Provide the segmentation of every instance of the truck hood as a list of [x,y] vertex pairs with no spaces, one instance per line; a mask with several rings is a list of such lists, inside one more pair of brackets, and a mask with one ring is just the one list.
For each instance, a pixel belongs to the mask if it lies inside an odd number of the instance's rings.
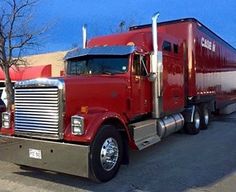
[[88,107],[89,113],[97,112],[107,110],[121,114],[126,110],[126,100],[128,92],[128,82],[129,84],[128,78],[123,76],[109,75],[102,75],[100,76],[82,76],[64,77],[63,79],[65,83],[65,105],[66,115],[71,116],[80,113],[82,105]]

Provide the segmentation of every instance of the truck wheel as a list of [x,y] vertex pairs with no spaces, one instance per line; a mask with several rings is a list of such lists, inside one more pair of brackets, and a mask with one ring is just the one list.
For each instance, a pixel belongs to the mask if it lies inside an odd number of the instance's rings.
[[111,180],[117,173],[119,169],[123,153],[123,149],[121,137],[119,133],[114,126],[110,125],[105,125],[101,127],[101,128],[98,132],[91,146],[90,157],[90,166],[93,177],[96,181],[105,182]]
[[200,129],[201,121],[199,108],[196,105],[195,110],[193,116],[193,122],[187,123],[186,122],[185,129],[185,130],[187,133],[188,134],[194,135],[199,133]]
[[207,129],[209,124],[210,119],[210,115],[209,111],[208,106],[207,104],[203,104],[202,106],[201,104],[200,111],[200,121],[201,123],[200,128],[203,130]]

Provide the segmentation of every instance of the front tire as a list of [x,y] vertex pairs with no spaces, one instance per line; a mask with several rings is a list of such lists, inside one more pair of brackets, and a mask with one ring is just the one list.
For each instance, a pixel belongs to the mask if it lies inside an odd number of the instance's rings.
[[198,107],[196,105],[195,108],[193,115],[193,122],[190,122],[186,123],[185,128],[186,133],[191,135],[195,135],[199,133],[200,131],[201,124],[200,111]]
[[90,166],[93,177],[96,181],[105,182],[111,180],[117,173],[118,172],[123,154],[123,149],[121,137],[119,133],[115,127],[111,125],[105,125],[101,127],[101,128],[98,132],[91,146],[90,155]]

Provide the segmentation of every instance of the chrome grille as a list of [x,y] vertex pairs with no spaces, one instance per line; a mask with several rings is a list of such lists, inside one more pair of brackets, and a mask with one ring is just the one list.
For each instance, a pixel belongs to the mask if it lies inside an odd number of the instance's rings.
[[38,137],[42,138],[43,137],[56,139],[60,139],[60,122],[61,118],[60,105],[60,92],[58,87],[38,87],[34,88],[16,88],[15,91],[15,135],[27,135],[31,137]]

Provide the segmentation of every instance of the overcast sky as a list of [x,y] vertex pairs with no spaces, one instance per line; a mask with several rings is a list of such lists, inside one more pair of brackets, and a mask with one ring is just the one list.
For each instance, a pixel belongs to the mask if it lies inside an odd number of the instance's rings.
[[146,24],[151,22],[151,16],[158,11],[160,12],[160,21],[165,21],[175,19],[190,17],[194,17],[207,26],[225,40],[235,47],[236,47],[236,0],[154,0],[41,0],[35,11],[35,20],[38,24],[49,23],[51,27],[46,36],[42,46],[38,52],[39,53],[53,51],[65,50],[69,49],[76,44],[81,45],[82,40],[81,29],[82,25],[86,23],[88,27],[88,32],[89,38],[99,35],[107,34],[115,31],[122,20],[126,21],[127,25],[131,25]]

